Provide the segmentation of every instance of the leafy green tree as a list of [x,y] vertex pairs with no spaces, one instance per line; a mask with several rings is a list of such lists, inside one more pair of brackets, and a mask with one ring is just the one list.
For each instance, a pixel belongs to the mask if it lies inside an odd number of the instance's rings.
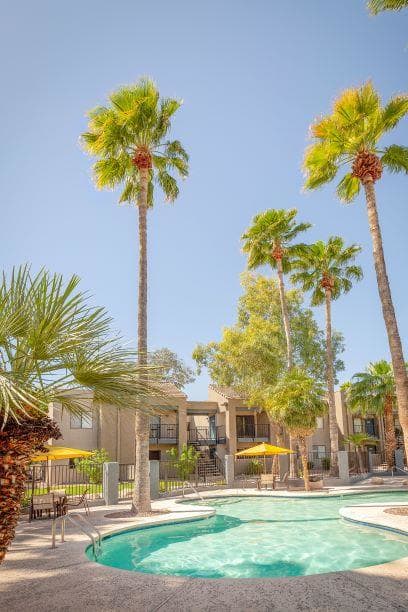
[[23,497],[28,467],[37,451],[45,451],[44,444],[49,438],[60,438],[60,433],[55,422],[48,418],[49,404],[55,402],[73,414],[80,415],[89,408],[87,396],[92,390],[94,400],[106,408],[110,406],[145,411],[144,402],[153,394],[158,394],[154,369],[136,363],[136,354],[121,347],[121,338],[113,335],[110,328],[111,320],[104,309],[91,306],[87,295],[78,291],[79,278],[75,275],[65,283],[60,275],[42,271],[33,277],[26,265],[13,271],[10,277],[4,275],[0,282],[0,543],[0,563],[13,537]]
[[[138,343],[139,363],[143,365],[147,360],[147,211],[154,203],[154,185],[159,186],[168,202],[173,202],[180,192],[174,174],[184,177],[188,176],[188,157],[179,140],[168,140],[172,117],[181,105],[181,101],[170,98],[161,98],[158,89],[150,78],[142,78],[136,84],[120,88],[109,96],[109,105],[97,107],[88,113],[89,121],[88,131],[81,136],[86,151],[97,159],[93,167],[96,186],[100,189],[121,189],[119,202],[137,205],[139,218],[139,279],[138,302]],[[149,419],[141,412],[136,417],[136,454],[135,485],[132,504],[133,512],[144,514],[151,511],[149,469]]]
[[[264,390],[277,382],[286,365],[286,343],[281,321],[280,297],[278,285],[275,279],[245,274],[243,280],[244,295],[239,299],[237,324],[229,328],[224,328],[220,342],[211,342],[207,345],[199,344],[192,353],[200,372],[203,367],[208,369],[211,378],[216,384],[232,386],[243,393],[253,404],[262,407]],[[301,291],[293,290],[286,294],[292,325],[293,351],[295,365],[302,368],[313,378],[324,381],[326,358],[324,335],[318,327],[311,310],[304,308]],[[333,346],[335,354],[335,368],[339,371],[345,368],[339,356],[344,349],[342,336],[338,334]]]
[[332,465],[335,466],[335,455],[338,450],[338,426],[336,416],[334,388],[335,381],[332,336],[331,302],[352,289],[352,281],[362,279],[362,271],[360,267],[353,264],[355,258],[362,248],[354,244],[346,248],[341,237],[330,237],[326,244],[324,241],[318,241],[307,248],[297,260],[293,262],[293,268],[297,270],[292,276],[293,282],[301,285],[303,290],[312,292],[311,302],[313,306],[325,304],[326,312],[326,378],[329,406],[329,420],[331,451],[333,455]]
[[380,12],[390,10],[394,11],[398,11],[404,8],[408,7],[408,0],[368,0],[367,5],[370,12],[374,15],[378,14]]
[[378,441],[375,438],[365,433],[355,433],[347,436],[344,439],[345,442],[352,445],[356,450],[357,458],[359,466],[360,473],[364,473],[364,463],[362,453],[365,447],[370,444],[374,444]]
[[327,404],[325,398],[325,390],[323,386],[298,368],[293,368],[282,376],[276,385],[266,390],[265,395],[265,404],[268,411],[274,419],[288,430],[298,440],[302,463],[304,484],[306,492],[310,490],[309,477],[309,470],[306,438],[312,434],[316,428],[317,418],[323,416],[327,411]]
[[365,372],[360,372],[355,374],[346,389],[347,403],[353,412],[364,415],[369,414],[374,414],[384,417],[385,433],[385,450],[387,466],[390,470],[395,464],[394,452],[396,448],[396,440],[394,422],[393,409],[395,401],[395,381],[391,365],[385,359],[377,362],[369,364]]
[[195,473],[196,468],[200,455],[200,453],[191,445],[184,444],[181,451],[174,447],[167,452],[167,453],[178,473],[179,478],[183,481],[183,495],[184,497],[184,483],[188,481],[190,476]]
[[384,107],[372,84],[369,82],[359,88],[346,90],[334,103],[332,113],[316,121],[311,128],[313,142],[306,152],[304,162],[306,177],[305,188],[314,189],[333,180],[341,167],[349,167],[350,171],[342,178],[337,188],[337,194],[342,201],[351,202],[359,193],[361,185],[365,192],[367,212],[373,247],[373,255],[378,287],[391,355],[396,385],[396,391],[400,422],[404,433],[405,448],[408,449],[408,379],[400,336],[388,279],[377,207],[375,189],[375,183],[381,178],[384,167],[391,172],[401,172],[408,173],[408,147],[396,145],[380,146],[380,139],[395,127],[408,112],[408,94],[394,96]]
[[248,268],[252,270],[264,265],[268,265],[277,270],[282,317],[285,333],[287,353],[287,365],[289,370],[293,365],[292,338],[289,311],[285,293],[284,274],[290,271],[292,258],[298,254],[302,245],[292,243],[298,235],[311,227],[310,223],[297,223],[295,219],[297,213],[297,209],[271,209],[255,216],[249,229],[242,236],[244,252],[248,254]]
[[74,460],[75,467],[86,475],[87,475],[88,479],[91,484],[99,484],[102,482],[103,472],[103,464],[109,460],[109,455],[105,449],[101,448],[102,449],[94,449],[91,455],[82,458],[78,458]]
[[157,366],[166,382],[171,382],[179,389],[183,389],[186,385],[195,382],[195,376],[193,370],[185,364],[183,360],[179,358],[177,354],[167,348],[164,347],[148,354],[148,362],[152,365]]

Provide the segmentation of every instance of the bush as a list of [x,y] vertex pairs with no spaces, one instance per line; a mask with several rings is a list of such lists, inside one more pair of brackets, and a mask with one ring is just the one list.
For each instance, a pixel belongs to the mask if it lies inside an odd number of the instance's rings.
[[74,460],[75,467],[85,473],[88,477],[90,484],[100,484],[102,481],[103,467],[103,463],[109,461],[109,456],[106,450],[102,448],[93,450],[91,455],[89,457],[77,459]]
[[254,459],[252,459],[249,463],[247,467],[246,473],[249,475],[257,475],[261,473],[263,468],[263,465],[261,461]]
[[329,471],[331,466],[331,461],[330,457],[323,457],[321,461],[322,469],[326,471]]

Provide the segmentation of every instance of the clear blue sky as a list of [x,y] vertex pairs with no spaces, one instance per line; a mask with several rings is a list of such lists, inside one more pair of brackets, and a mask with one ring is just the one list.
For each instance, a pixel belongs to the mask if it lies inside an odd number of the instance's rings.
[[[222,326],[233,323],[240,289],[239,276],[246,263],[240,251],[240,236],[256,213],[269,207],[298,207],[301,218],[314,223],[309,240],[339,234],[364,246],[361,262],[366,278],[347,296],[340,299],[333,308],[334,326],[346,335],[346,378],[369,362],[389,355],[373,270],[370,239],[363,198],[347,208],[334,199],[334,184],[317,193],[303,195],[300,165],[310,122],[327,109],[340,90],[371,78],[384,97],[407,89],[408,11],[369,17],[363,0],[295,0],[277,3],[270,0],[185,0],[142,2],[133,0],[68,2],[16,0],[3,4],[0,26],[1,76],[1,144],[2,266],[8,270],[14,264],[28,261],[68,275],[77,272],[97,303],[107,307],[125,338],[135,341],[136,333],[137,261],[137,222],[135,209],[118,208],[116,192],[96,192],[91,179],[91,163],[78,146],[78,136],[86,128],[85,110],[104,102],[107,93],[144,75],[152,75],[163,94],[182,97],[185,103],[174,122],[173,135],[182,140],[191,156],[191,172],[174,207],[158,201],[149,219],[149,347],[169,346],[190,363],[194,344],[219,338]],[[408,176],[385,176],[378,186],[378,198],[390,278],[403,340],[408,353],[407,262]],[[208,379],[204,375],[187,390],[192,399],[206,399]],[[393,142],[408,143],[408,118],[392,135]]]

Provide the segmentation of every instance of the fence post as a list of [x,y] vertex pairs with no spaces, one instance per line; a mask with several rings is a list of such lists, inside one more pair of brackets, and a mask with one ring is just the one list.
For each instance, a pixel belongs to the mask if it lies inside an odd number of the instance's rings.
[[338,460],[339,478],[347,483],[349,482],[349,462],[348,451],[338,451]]
[[150,472],[149,470],[150,478],[150,495],[152,499],[157,499],[159,496],[159,460],[150,460],[149,462]]
[[225,478],[227,485],[233,485],[235,478],[235,457],[232,455],[225,455]]
[[104,500],[106,505],[114,505],[118,503],[119,472],[119,463],[115,462],[105,462],[103,465],[103,479],[102,492]]
[[396,468],[398,468],[402,470],[404,470],[404,450],[401,448],[399,448],[395,450],[395,460]]

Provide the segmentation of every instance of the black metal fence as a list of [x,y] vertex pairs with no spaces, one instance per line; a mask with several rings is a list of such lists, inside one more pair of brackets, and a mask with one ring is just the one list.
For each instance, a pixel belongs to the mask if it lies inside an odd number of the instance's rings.
[[39,464],[35,465],[31,465],[28,469],[23,505],[28,506],[33,495],[41,495],[58,490],[64,490],[67,497],[70,498],[80,496],[86,493],[87,499],[93,499],[102,498],[102,480],[103,466],[100,464],[88,464],[87,469],[81,469],[77,467],[69,465],[54,465]]

